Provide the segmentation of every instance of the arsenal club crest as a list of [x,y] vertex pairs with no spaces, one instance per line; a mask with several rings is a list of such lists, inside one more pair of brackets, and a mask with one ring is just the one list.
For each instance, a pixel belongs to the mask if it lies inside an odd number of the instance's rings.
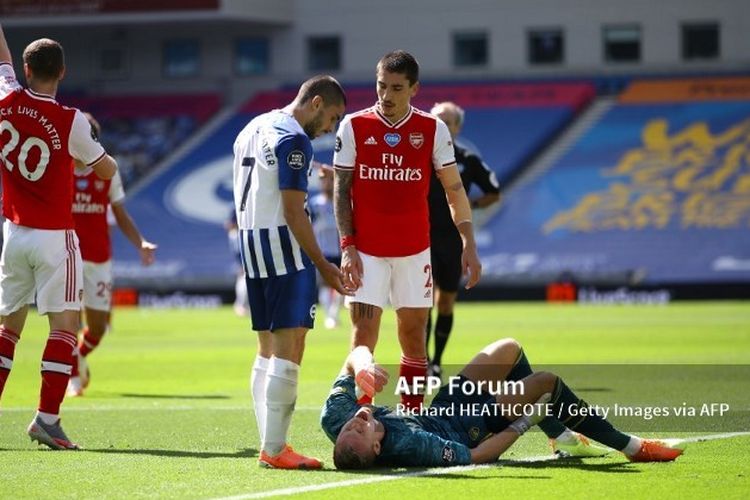
[[94,186],[97,191],[101,191],[103,190],[105,186],[105,182],[102,180],[95,180],[94,182]]
[[424,137],[422,133],[420,132],[414,132],[409,134],[409,141],[412,146],[417,149],[421,148],[421,147],[424,143]]

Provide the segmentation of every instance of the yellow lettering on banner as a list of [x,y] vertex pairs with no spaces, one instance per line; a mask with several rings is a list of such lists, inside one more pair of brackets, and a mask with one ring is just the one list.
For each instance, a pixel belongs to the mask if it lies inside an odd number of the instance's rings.
[[593,232],[617,229],[622,230],[662,229],[674,222],[685,228],[734,228],[750,226],[750,126],[750,120],[744,120],[713,136],[705,122],[694,123],[670,135],[668,120],[655,119],[648,122],[642,130],[642,146],[625,152],[616,166],[602,170],[602,176],[613,178],[607,190],[585,193],[574,207],[554,214],[542,227],[545,234],[559,229],[580,232]]

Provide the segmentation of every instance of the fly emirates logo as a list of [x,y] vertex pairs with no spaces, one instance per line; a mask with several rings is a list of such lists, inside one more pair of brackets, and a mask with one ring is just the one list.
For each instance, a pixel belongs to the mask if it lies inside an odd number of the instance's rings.
[[410,182],[417,182],[422,180],[422,170],[415,168],[403,167],[403,156],[391,153],[382,153],[381,158],[382,166],[369,166],[362,163],[359,164],[359,177],[364,180],[385,181]]
[[75,199],[72,208],[73,213],[86,214],[102,214],[106,212],[105,204],[93,202],[91,194],[76,192]]

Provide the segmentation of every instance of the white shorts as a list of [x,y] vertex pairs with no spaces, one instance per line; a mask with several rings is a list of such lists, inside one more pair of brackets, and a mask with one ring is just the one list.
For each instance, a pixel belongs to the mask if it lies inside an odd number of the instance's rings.
[[346,296],[346,303],[358,302],[373,305],[384,308],[389,300],[394,309],[398,310],[403,307],[418,308],[430,308],[433,304],[433,288],[430,247],[419,253],[403,257],[377,257],[359,252],[363,265],[362,286],[356,291],[354,296]]
[[77,235],[74,230],[50,230],[29,228],[5,221],[3,227],[4,239],[2,257],[0,261],[0,314],[4,316],[15,312],[25,305],[33,303],[36,295],[36,302],[39,314],[69,310],[80,310],[83,288],[82,263]]
[[97,263],[89,261],[83,261],[83,270],[84,286],[83,303],[85,308],[108,312],[111,308],[112,284],[112,267],[111,260],[101,263]]

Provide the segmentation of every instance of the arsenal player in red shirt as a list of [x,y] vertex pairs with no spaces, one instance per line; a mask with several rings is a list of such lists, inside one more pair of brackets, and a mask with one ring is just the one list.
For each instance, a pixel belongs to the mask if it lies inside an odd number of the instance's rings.
[[23,52],[23,66],[28,88],[24,88],[17,82],[9,48],[0,27],[0,154],[3,192],[4,238],[2,258],[0,264],[0,395],[13,364],[14,351],[24,325],[30,304],[36,300],[38,312],[48,316],[50,332],[42,358],[41,371],[42,383],[38,411],[27,431],[31,438],[54,449],[74,449],[79,447],[65,435],[60,424],[59,411],[72,368],[82,289],[82,262],[72,216],[73,173],[72,164],[74,159],[88,165],[103,179],[110,179],[118,169],[116,163],[93,137],[90,124],[79,110],[62,106],[55,101],[59,83],[65,75],[64,53],[59,43],[45,38],[34,41]]
[[[98,345],[109,327],[112,292],[112,253],[108,217],[109,206],[119,228],[132,244],[138,249],[142,263],[145,267],[154,263],[156,246],[144,238],[125,207],[125,193],[119,172],[110,180],[101,180],[93,169],[75,161],[73,214],[76,232],[79,238],[83,264],[83,298],[86,326],[80,334],[74,360],[72,372],[67,391],[68,396],[81,396],[91,380],[86,358]],[[84,113],[97,137],[101,134],[100,124],[88,113]]]
[[[411,385],[412,378],[426,375],[425,325],[433,301],[430,253],[428,194],[431,174],[434,169],[444,189],[453,219],[462,239],[462,271],[469,276],[465,288],[472,288],[480,279],[481,269],[474,239],[469,203],[455,162],[453,145],[449,130],[444,123],[435,117],[411,106],[410,100],[418,91],[419,65],[411,54],[398,50],[383,56],[377,66],[377,103],[372,107],[347,116],[342,122],[337,133],[334,158],[335,170],[334,204],[342,249],[342,270],[349,285],[358,288],[353,297],[348,297],[353,325],[352,348],[365,344],[374,353],[383,307],[390,301],[397,314],[398,336],[402,351],[400,375]],[[402,402],[409,408],[419,407],[424,397],[419,395],[402,395]]]

